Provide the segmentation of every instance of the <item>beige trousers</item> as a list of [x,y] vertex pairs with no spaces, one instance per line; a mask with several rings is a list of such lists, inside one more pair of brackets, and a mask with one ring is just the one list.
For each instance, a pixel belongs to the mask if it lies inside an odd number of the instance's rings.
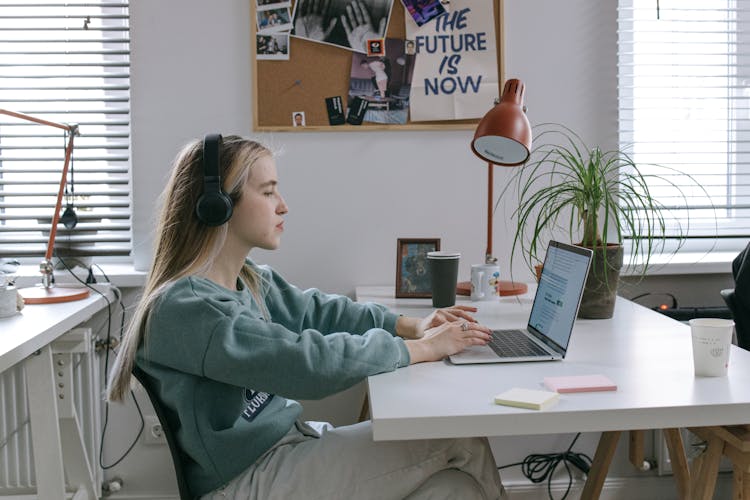
[[257,499],[270,500],[353,500],[402,500],[479,499],[490,500],[507,499],[488,443],[485,438],[470,438],[403,441],[373,441],[371,423],[367,422],[335,428],[328,424],[299,422],[270,450],[230,483],[202,497],[201,500]]

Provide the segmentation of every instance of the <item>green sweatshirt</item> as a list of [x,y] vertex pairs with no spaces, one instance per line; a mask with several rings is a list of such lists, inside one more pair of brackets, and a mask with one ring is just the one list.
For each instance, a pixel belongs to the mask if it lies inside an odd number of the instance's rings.
[[149,317],[145,339],[137,354],[136,362],[152,379],[152,384],[167,412],[183,455],[183,464],[191,492],[196,495],[203,495],[230,481],[253,463],[290,429],[303,409],[295,399],[319,399],[347,388],[371,375],[409,365],[409,355],[404,342],[394,334],[397,316],[376,304],[358,304],[343,296],[324,294],[314,289],[303,291],[288,283],[269,267],[252,265],[261,278],[259,305],[248,288],[238,282],[238,291],[230,291],[206,279],[194,276],[181,279],[170,285],[155,305]]

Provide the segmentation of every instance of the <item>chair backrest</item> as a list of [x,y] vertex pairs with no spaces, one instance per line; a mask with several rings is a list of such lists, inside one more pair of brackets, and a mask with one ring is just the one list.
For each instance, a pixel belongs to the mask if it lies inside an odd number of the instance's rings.
[[723,299],[732,314],[735,324],[735,330],[737,338],[737,345],[743,349],[750,350],[750,311],[743,311],[735,293],[735,289],[725,289],[720,292]]
[[734,318],[735,324],[735,328],[737,335],[738,345],[746,350],[750,350],[750,242],[745,249],[739,253],[732,263],[732,272],[735,283],[735,288],[731,291],[722,291],[722,295]]
[[151,386],[147,376],[140,368],[134,366],[132,373],[145,390],[152,404],[165,436],[172,459],[176,475],[180,500],[194,500],[198,498],[190,493],[185,476],[181,458],[181,451],[178,446],[176,438],[167,418],[165,411]]

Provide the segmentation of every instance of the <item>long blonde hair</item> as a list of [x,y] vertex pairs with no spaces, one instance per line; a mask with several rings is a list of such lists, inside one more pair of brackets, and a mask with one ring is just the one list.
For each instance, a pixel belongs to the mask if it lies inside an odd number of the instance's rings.
[[[162,195],[162,206],[156,232],[156,242],[151,268],[141,297],[121,342],[118,354],[112,368],[107,393],[109,401],[122,401],[129,391],[136,353],[144,338],[149,314],[153,305],[168,285],[181,278],[206,271],[222,247],[227,236],[227,224],[212,228],[200,222],[195,215],[196,203],[203,189],[203,141],[197,140],[185,146],[175,159],[169,181]],[[243,187],[251,173],[251,168],[260,158],[272,155],[270,150],[259,143],[236,136],[226,136],[221,147],[219,166],[224,190],[235,203],[240,199]],[[257,287],[258,278],[249,266],[244,266],[240,276],[247,285],[253,288]]]

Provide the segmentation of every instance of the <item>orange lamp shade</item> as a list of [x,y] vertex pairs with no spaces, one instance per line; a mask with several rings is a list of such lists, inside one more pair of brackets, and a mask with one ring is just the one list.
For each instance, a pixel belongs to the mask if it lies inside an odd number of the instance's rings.
[[497,165],[514,166],[524,162],[529,158],[532,139],[531,127],[523,108],[524,85],[519,79],[511,79],[506,82],[501,99],[480,121],[476,129],[471,147],[475,154],[486,161]]

